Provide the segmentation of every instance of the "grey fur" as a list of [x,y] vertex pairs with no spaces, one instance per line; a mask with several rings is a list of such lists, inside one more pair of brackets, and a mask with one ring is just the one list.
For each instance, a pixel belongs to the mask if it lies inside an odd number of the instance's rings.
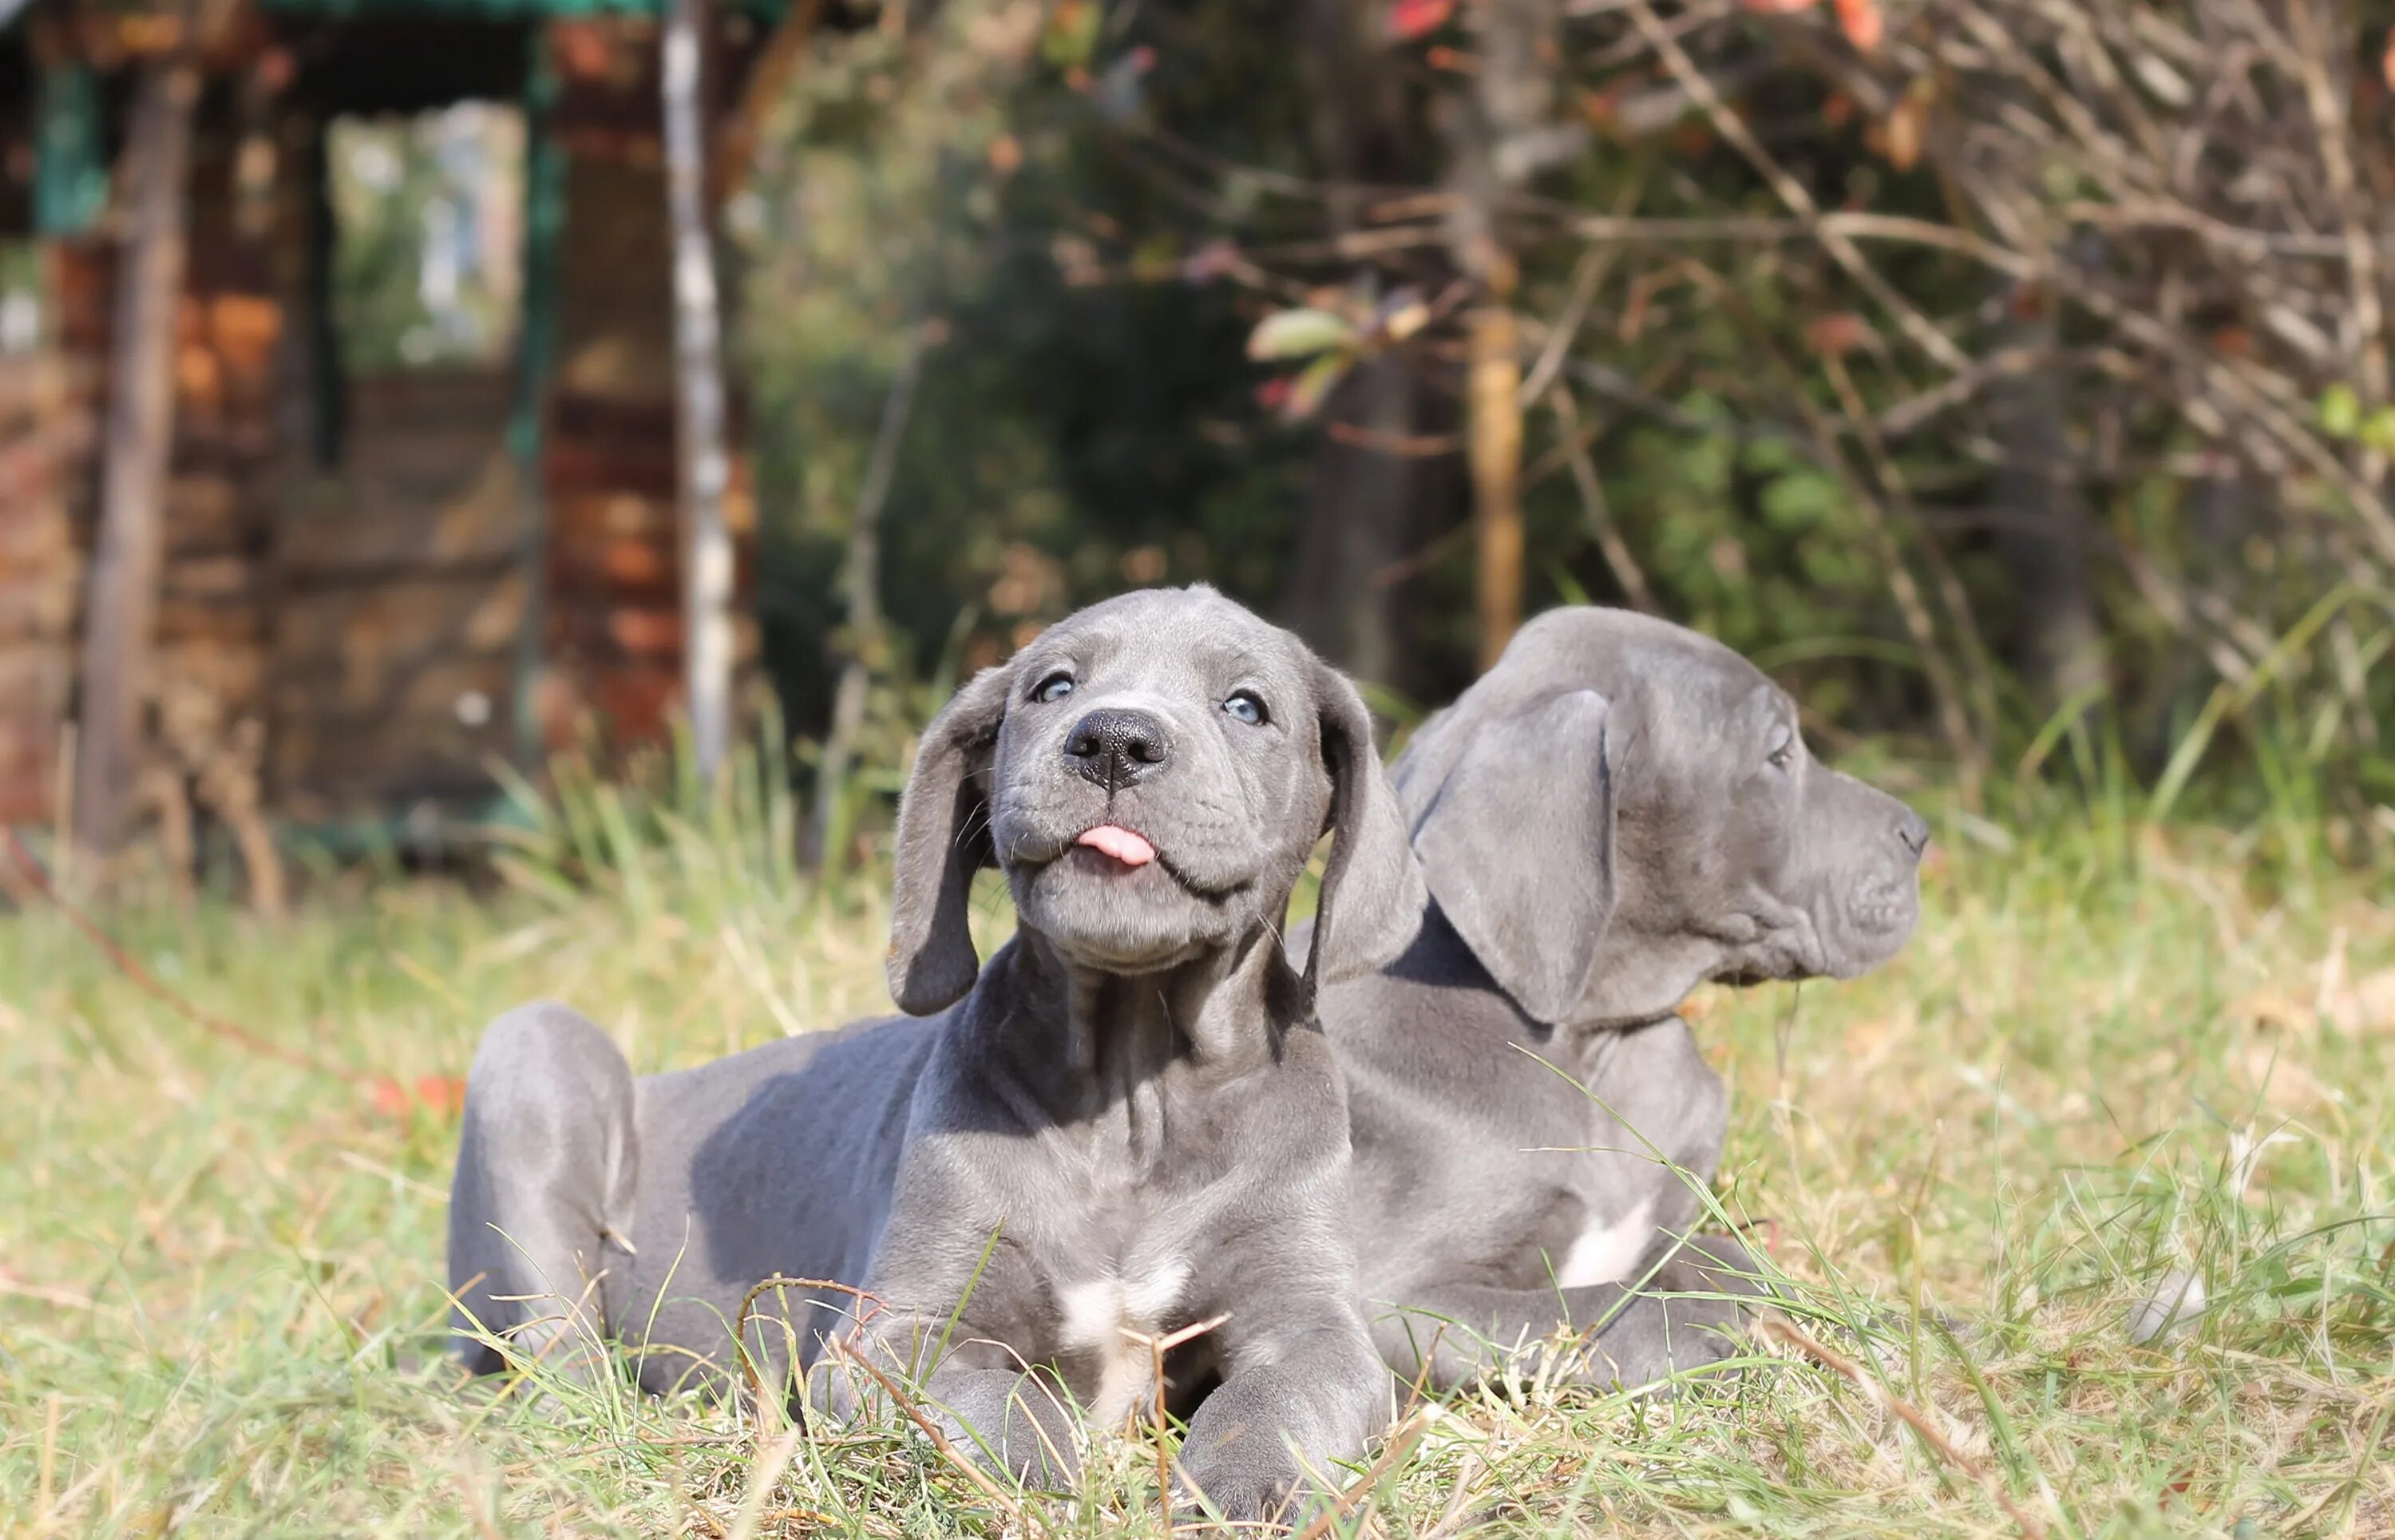
[[[634,1081],[603,1033],[560,1005],[527,1006],[492,1025],[471,1071],[451,1218],[451,1278],[467,1313],[527,1349],[587,1361],[610,1337],[632,1343],[652,1389],[730,1375],[733,1322],[752,1286],[775,1274],[860,1285],[882,1303],[861,1322],[852,1295],[800,1286],[764,1295],[743,1340],[769,1384],[803,1366],[814,1405],[842,1415],[876,1386],[822,1357],[826,1339],[845,1338],[845,1354],[921,1374],[953,1436],[1030,1480],[1061,1485],[1077,1470],[1071,1401],[1100,1420],[1118,1419],[1151,1392],[1148,1352],[1120,1332],[1158,1335],[1224,1315],[1168,1365],[1172,1391],[1219,1374],[1184,1444],[1181,1476],[1231,1518],[1267,1517],[1311,1470],[1358,1454],[1390,1414],[1391,1382],[1367,1334],[1346,1219],[1349,1152],[1343,1083],[1311,1008],[1317,982],[1365,976],[1409,944],[1426,904],[1403,819],[1370,747],[1369,720],[1352,686],[1287,635],[1207,589],[1125,595],[1053,626],[1007,665],[972,680],[928,729],[900,814],[890,981],[903,1008],[928,1015],[785,1041],[695,1069]],[[1314,844],[1335,826],[1319,951],[1301,978],[1281,952],[1279,922]],[[1017,937],[978,968],[965,923],[973,872],[989,863],[1005,873],[1021,920]],[[1101,711],[1130,714],[1146,752],[1097,772],[1076,726]],[[1159,858],[1135,870],[1075,843],[1104,821],[1137,829]],[[1238,688],[1257,691],[1271,715],[1253,726],[1221,709]],[[1042,702],[1038,686],[1059,671],[1076,681],[1067,697]]]
[[1394,1370],[1444,1387],[1525,1360],[1530,1345],[1576,1330],[1574,1375],[1634,1386],[1727,1354],[1744,1308],[1733,1297],[1753,1293],[1751,1258],[1718,1235],[1685,1244],[1720,1157],[1727,1097],[1675,1008],[1700,981],[1851,977],[1891,958],[1915,922],[1924,822],[1893,798],[1809,760],[1788,696],[1734,651],[1685,629],[1625,612],[1582,608],[1551,612],[1528,625],[1488,675],[1419,730],[1393,771],[1436,903],[1414,945],[1381,973],[1325,991],[1321,1011],[1350,1086],[1356,1231],[1376,1341]]

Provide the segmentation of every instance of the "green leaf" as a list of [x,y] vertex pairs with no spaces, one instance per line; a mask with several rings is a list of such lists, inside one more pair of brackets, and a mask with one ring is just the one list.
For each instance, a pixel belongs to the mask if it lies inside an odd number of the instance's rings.
[[1094,52],[1102,22],[1101,7],[1096,0],[1064,0],[1052,14],[1040,44],[1041,54],[1050,64],[1062,71],[1088,67]]
[[2395,406],[2381,406],[2370,414],[2363,421],[2359,431],[2361,441],[2368,447],[2381,453],[2395,454]]
[[1264,318],[1252,332],[1246,346],[1249,358],[1261,361],[1308,357],[1348,343],[1355,332],[1348,320],[1331,312],[1310,308],[1298,308],[1278,312]]
[[1282,407],[1283,419],[1292,422],[1303,420],[1317,411],[1351,365],[1352,361],[1346,354],[1334,352],[1316,359],[1294,378]]
[[2360,399],[2349,386],[2339,383],[2331,386],[2322,394],[2318,408],[2319,420],[2324,431],[2340,438],[2352,438],[2360,429],[2362,418]]

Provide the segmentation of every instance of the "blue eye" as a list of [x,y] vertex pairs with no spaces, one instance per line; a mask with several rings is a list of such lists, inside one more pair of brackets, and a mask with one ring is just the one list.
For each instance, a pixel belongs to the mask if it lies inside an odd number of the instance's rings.
[[1057,673],[1047,678],[1035,688],[1032,698],[1039,703],[1052,703],[1067,697],[1075,689],[1075,682],[1068,674]]
[[1223,702],[1223,710],[1234,719],[1250,725],[1261,725],[1268,720],[1268,714],[1263,701],[1252,692],[1242,690],[1232,695]]

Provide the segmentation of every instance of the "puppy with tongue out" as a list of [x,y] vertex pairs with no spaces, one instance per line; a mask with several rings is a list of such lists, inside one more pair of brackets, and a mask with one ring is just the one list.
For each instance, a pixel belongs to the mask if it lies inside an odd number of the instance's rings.
[[[1393,1384],[1367,1333],[1348,1220],[1350,1145],[1344,1083],[1313,1010],[1317,985],[1367,973],[1397,954],[1420,926],[1425,894],[1357,692],[1290,635],[1203,588],[1128,594],[1069,617],[966,684],[925,732],[898,815],[888,976],[904,1018],[799,1036],[640,1083],[602,1031],[555,1005],[495,1023],[474,1065],[452,1208],[451,1278],[470,1320],[539,1353],[544,1333],[629,1338],[645,1385],[664,1391],[695,1374],[776,1387],[806,1370],[800,1392],[834,1421],[912,1375],[954,1447],[1041,1486],[1072,1480],[1085,1427],[1114,1430],[1164,1397],[1191,1420],[1172,1477],[1177,1494],[1242,1521],[1269,1518],[1311,1472],[1334,1479],[1389,1418]],[[1279,935],[1292,890],[1324,833],[1332,839],[1308,972],[1294,972]],[[975,873],[1001,871],[1018,910],[1015,936],[982,967],[968,925]],[[1176,1340],[1157,1387],[1154,1341]],[[476,1366],[501,1366],[477,1337]]]

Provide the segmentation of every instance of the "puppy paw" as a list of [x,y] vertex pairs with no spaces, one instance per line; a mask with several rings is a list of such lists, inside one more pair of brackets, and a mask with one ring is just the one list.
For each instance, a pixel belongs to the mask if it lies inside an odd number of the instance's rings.
[[1300,1473],[1281,1461],[1262,1465],[1229,1458],[1202,1463],[1179,1474],[1174,1481],[1174,1507],[1195,1517],[1205,1514],[1234,1524],[1289,1523],[1303,1505]]

